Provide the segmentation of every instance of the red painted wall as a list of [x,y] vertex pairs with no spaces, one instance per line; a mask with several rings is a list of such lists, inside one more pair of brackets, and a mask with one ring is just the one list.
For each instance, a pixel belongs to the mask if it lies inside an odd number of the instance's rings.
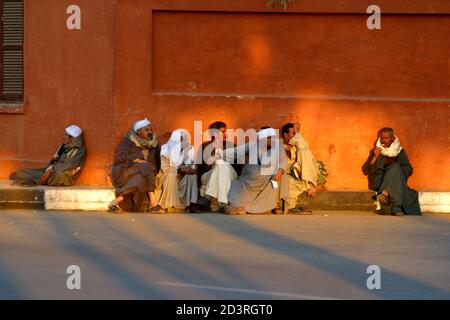
[[179,126],[193,130],[193,120],[202,120],[205,128],[212,121],[225,120],[231,128],[245,128],[267,125],[278,127],[289,121],[301,121],[303,133],[317,157],[329,165],[329,189],[366,189],[366,180],[360,169],[380,127],[391,126],[397,131],[415,169],[410,185],[421,190],[449,190],[449,179],[450,51],[450,3],[446,1],[377,1],[382,10],[382,30],[366,29],[366,9],[373,1],[298,0],[287,12],[265,10],[264,0],[230,1],[188,0],[183,1],[117,0],[76,1],[82,11],[82,31],[68,31],[65,27],[65,8],[74,1],[42,0],[38,3],[28,0],[26,4],[25,105],[23,114],[0,114],[0,179],[18,166],[36,164],[29,161],[48,159],[54,151],[64,126],[75,121],[85,129],[89,152],[87,166],[80,179],[81,184],[106,184],[107,169],[117,143],[136,119],[146,116],[153,121],[156,132],[162,137]]

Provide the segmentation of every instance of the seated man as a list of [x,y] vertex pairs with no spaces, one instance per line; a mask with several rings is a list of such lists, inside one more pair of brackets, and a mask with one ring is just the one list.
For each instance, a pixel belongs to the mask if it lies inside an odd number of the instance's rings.
[[307,192],[308,196],[312,197],[316,195],[317,191],[317,184],[319,176],[319,169],[318,164],[311,151],[308,143],[300,133],[298,128],[296,131],[294,123],[288,123],[282,127],[281,131],[285,150],[287,155],[289,166],[288,171],[289,191],[288,195],[285,199],[284,208],[284,212],[299,213],[311,213],[311,211],[305,208],[296,208],[298,198],[302,193]]
[[62,144],[46,168],[32,169],[27,169],[19,170],[11,175],[11,179],[14,180],[14,184],[18,184],[24,186],[45,185],[52,186],[68,186],[73,185],[81,173],[86,157],[86,150],[82,134],[82,130],[76,125],[71,125],[65,129],[65,133]]
[[148,195],[150,202],[150,210],[158,211],[156,197],[154,193],[155,187],[155,175],[158,171],[157,167],[158,143],[156,135],[152,133],[151,123],[147,118],[136,122],[127,134],[123,138],[116,152],[113,163],[111,167],[110,177],[115,190],[116,199],[111,202],[108,207],[110,212],[121,213],[123,210],[136,212],[140,211],[144,198]]
[[[271,128],[262,128],[257,135],[257,140],[234,148],[235,152],[238,156],[244,154],[249,156],[249,161],[244,167],[240,176],[232,182],[228,196],[230,205],[225,208],[226,213],[231,214],[264,213],[272,211],[275,215],[283,212],[278,206],[279,200],[285,198],[287,192],[286,183],[282,182],[288,180],[282,179],[287,169],[287,161],[285,152],[279,141],[278,135],[275,129]],[[234,153],[227,150],[223,153],[227,156]]]
[[232,164],[228,163],[223,158],[223,150],[235,147],[234,143],[227,141],[226,130],[226,124],[223,122],[214,122],[209,127],[209,133],[211,140],[202,144],[201,155],[197,155],[197,159],[202,159],[202,163],[198,167],[198,174],[201,182],[200,193],[202,198],[206,200],[205,207],[209,207],[212,212],[218,212],[228,204],[228,194],[232,181],[237,178],[237,174]]
[[407,187],[407,180],[412,173],[413,169],[405,152],[401,145],[399,140],[395,135],[393,129],[389,128],[384,128],[379,131],[378,138],[374,148],[370,152],[369,156],[363,167],[363,173],[368,176],[369,184],[369,189],[378,193],[376,197],[379,202],[380,206],[379,214],[398,215],[408,214],[409,215],[420,215],[421,211],[418,199],[418,192]]
[[173,132],[168,142],[161,147],[161,194],[159,200],[159,204],[166,212],[170,209],[174,209],[183,210],[188,213],[196,213],[200,212],[197,206],[198,196],[197,171],[194,162],[194,148],[189,141],[189,133],[184,129],[178,129]]

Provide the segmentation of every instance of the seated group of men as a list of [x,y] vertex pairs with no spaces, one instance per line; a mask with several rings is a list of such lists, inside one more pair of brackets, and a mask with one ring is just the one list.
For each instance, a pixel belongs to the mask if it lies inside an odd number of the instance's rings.
[[[160,146],[147,118],[136,122],[120,143],[111,166],[110,177],[115,190],[116,197],[108,206],[109,211],[119,213],[126,211],[145,211],[153,213],[180,211],[195,213],[206,211],[221,212],[231,214],[262,213],[271,212],[275,214],[287,213],[310,214],[310,210],[296,207],[299,195],[306,193],[310,197],[315,196],[326,179],[326,173],[321,162],[316,161],[306,141],[301,134],[299,124],[289,123],[281,127],[281,138],[278,138],[277,130],[265,126],[257,132],[255,139],[237,146],[226,138],[226,123],[218,121],[210,125],[210,141],[205,142],[197,152],[190,142],[189,133],[186,129],[175,130],[166,144]],[[385,128],[379,131],[377,143],[363,167],[363,173],[369,177],[369,188],[376,192],[379,214],[420,214],[417,192],[407,187],[407,179],[413,172],[405,152],[391,128]],[[72,185],[78,177],[86,159],[86,153],[81,129],[74,125],[67,128],[63,143],[47,167],[40,169],[18,170],[11,178],[23,185],[38,185],[63,186]],[[144,200],[148,197],[149,206],[143,210]]]

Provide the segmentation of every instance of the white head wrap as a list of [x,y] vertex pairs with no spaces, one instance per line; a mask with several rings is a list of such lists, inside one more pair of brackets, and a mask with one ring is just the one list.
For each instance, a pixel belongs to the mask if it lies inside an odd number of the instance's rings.
[[75,125],[68,126],[65,130],[66,133],[74,138],[76,138],[82,134],[82,129],[79,127]]
[[262,139],[274,136],[278,135],[277,134],[276,130],[272,128],[266,128],[268,129],[264,129],[258,132],[258,139]]
[[[161,147],[161,156],[165,156],[169,158],[171,166],[178,168],[183,163],[189,164],[193,164],[194,158],[194,147],[190,144],[188,139],[189,135],[188,131],[184,129],[178,129],[173,131],[170,138],[168,142]],[[183,138],[183,141],[180,139]]]
[[151,123],[146,117],[145,119],[136,121],[133,127],[133,130],[136,132],[140,129],[145,127],[151,124]]

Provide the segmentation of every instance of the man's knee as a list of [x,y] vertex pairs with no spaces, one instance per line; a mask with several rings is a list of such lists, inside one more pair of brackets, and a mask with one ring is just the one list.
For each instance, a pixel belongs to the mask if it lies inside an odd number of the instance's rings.
[[52,186],[68,186],[73,184],[73,180],[72,177],[71,177],[65,173],[60,171],[59,171],[57,172],[56,172],[50,176],[47,182],[47,185]]

